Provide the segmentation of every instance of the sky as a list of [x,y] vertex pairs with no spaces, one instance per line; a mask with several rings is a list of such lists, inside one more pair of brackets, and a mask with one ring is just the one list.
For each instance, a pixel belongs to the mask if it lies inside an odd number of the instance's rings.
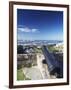
[[47,11],[43,10],[33,10],[21,9],[17,9],[17,39],[20,40],[63,40],[63,11],[49,11],[45,10]]

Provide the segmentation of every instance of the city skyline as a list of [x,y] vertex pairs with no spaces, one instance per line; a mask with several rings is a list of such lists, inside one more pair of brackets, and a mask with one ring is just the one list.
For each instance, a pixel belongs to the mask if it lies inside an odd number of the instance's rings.
[[20,40],[63,40],[63,11],[47,11],[43,10],[45,11],[41,10],[31,10],[21,9],[17,9],[17,39]]

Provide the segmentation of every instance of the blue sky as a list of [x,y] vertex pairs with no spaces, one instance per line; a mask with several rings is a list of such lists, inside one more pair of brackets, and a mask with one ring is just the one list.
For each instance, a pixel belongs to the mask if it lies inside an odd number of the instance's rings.
[[63,40],[63,11],[50,11],[36,10],[31,10],[21,9],[17,9],[17,34],[18,40]]

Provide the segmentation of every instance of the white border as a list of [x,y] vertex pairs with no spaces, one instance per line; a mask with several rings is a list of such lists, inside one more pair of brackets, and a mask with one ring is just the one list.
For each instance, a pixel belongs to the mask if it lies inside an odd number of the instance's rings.
[[[13,30],[14,30],[13,34],[14,36],[13,41],[14,45],[12,46],[14,46],[13,50],[14,48],[13,53],[13,63],[14,67],[13,70],[13,78],[14,76],[13,80],[13,84],[16,85],[25,85],[34,84],[38,84],[53,83],[57,83],[61,82],[59,83],[63,82],[67,82],[67,8],[63,8],[53,7],[47,7],[43,6],[45,7],[41,6],[42,7],[38,6],[34,6],[22,5],[14,5],[13,10],[14,10],[13,13],[14,18],[13,19]],[[63,67],[64,71],[63,69],[64,73],[63,71],[64,78],[62,79],[52,79],[38,80],[31,80],[27,81],[29,80],[25,81],[27,80],[23,81],[17,81],[17,9],[27,9],[38,10],[42,10],[57,11],[63,11],[63,26],[64,40],[64,64],[63,62],[64,68]]]

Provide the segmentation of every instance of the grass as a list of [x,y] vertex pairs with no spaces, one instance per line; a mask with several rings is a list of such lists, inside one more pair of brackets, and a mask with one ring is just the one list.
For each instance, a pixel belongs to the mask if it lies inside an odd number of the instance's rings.
[[30,78],[26,77],[22,69],[18,69],[20,70],[17,70],[17,80],[32,80]]
[[34,48],[35,52],[38,53],[42,53],[42,49],[40,48]]
[[48,46],[48,50],[51,52],[58,52],[59,50],[59,49],[52,46]]
[[17,69],[17,80],[24,80],[25,78],[25,76],[22,70],[23,69],[19,69],[18,71]]

